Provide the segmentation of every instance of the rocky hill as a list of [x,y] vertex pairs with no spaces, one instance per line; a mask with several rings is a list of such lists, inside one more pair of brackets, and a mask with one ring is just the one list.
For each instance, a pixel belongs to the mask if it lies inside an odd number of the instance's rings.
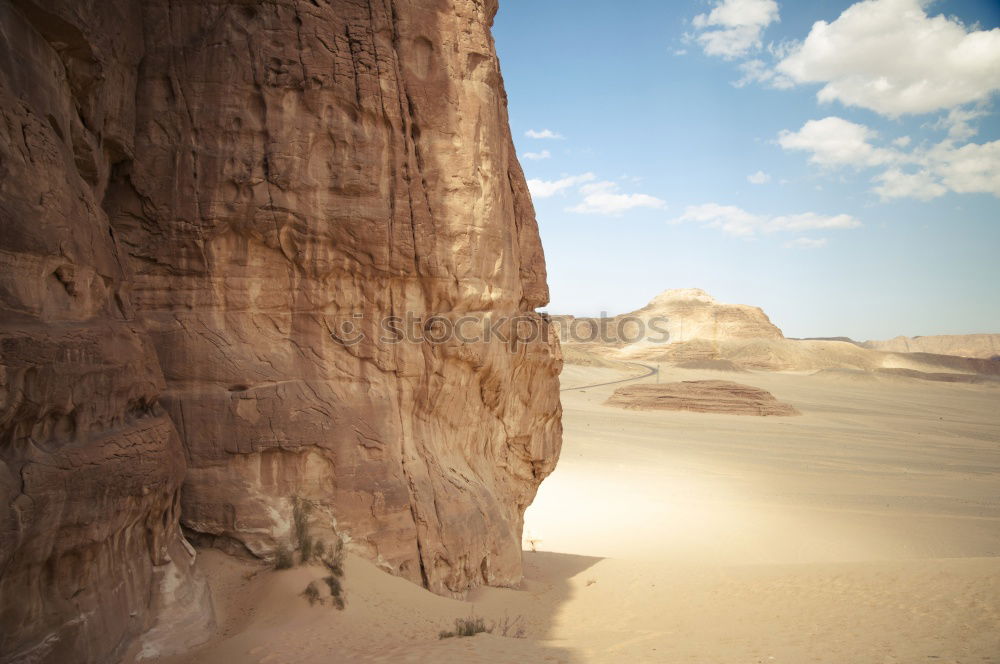
[[633,350],[650,347],[657,347],[697,339],[784,339],[780,329],[772,323],[761,308],[746,305],[721,303],[701,289],[673,289],[662,292],[640,310],[603,319],[557,315],[552,317],[564,344],[596,344]]
[[783,339],[782,332],[768,317],[760,307],[747,305],[721,303],[702,289],[671,289],[661,293],[643,308],[626,315],[649,321],[654,317],[667,318],[671,342],[681,342],[696,339],[748,339],[752,338]]
[[16,0],[0,4],[0,264],[0,499],[0,662],[112,662],[138,638],[147,656],[182,648],[211,626],[211,609],[186,539],[265,559],[299,545],[294,506],[308,503],[313,532],[342,539],[385,569],[447,595],[481,584],[512,585],[521,577],[520,538],[523,513],[560,453],[559,350],[546,334],[521,344],[387,341],[378,334],[387,317],[467,316],[485,325],[507,315],[545,323],[533,310],[547,302],[546,273],[533,210],[508,129],[505,96],[490,31],[496,0],[348,2],[178,3],[165,0]]
[[865,341],[862,346],[876,350],[898,352],[918,352],[986,359],[1000,358],[1000,334],[969,334],[967,335],[941,335],[910,337],[900,336],[885,341]]
[[[629,366],[621,363],[666,363],[674,366],[736,372],[747,370],[784,371],[817,371],[833,369],[848,369],[866,372],[887,372],[938,380],[943,376],[1000,375],[1000,362],[987,358],[994,335],[971,335],[975,338],[919,337],[911,345],[894,339],[883,348],[876,342],[858,343],[844,337],[801,339],[786,338],[759,307],[721,303],[701,289],[666,290],[640,310],[605,319],[552,316],[564,345],[566,362],[596,366]],[[921,339],[938,352],[918,352]],[[957,352],[963,349],[971,350],[966,357]]]

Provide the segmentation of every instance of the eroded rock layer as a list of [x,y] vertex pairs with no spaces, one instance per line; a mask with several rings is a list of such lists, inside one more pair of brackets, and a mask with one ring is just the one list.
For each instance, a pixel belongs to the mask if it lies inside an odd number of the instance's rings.
[[609,405],[638,410],[676,410],[706,413],[760,416],[781,416],[800,415],[799,411],[790,404],[778,401],[770,392],[759,388],[729,381],[711,380],[697,380],[658,384],[638,384],[619,387],[605,403]]
[[[0,586],[0,653],[35,651],[43,661],[103,660],[155,623],[159,609],[180,604],[206,610],[178,525],[204,542],[265,558],[298,545],[293,506],[307,501],[316,537],[340,535],[386,568],[444,594],[519,581],[522,514],[559,455],[558,347],[534,309],[547,301],[544,262],[529,196],[507,127],[506,102],[489,29],[497,4],[475,0],[294,0],[260,3],[148,0],[0,4],[4,37],[0,62],[0,212],[2,216],[2,406]],[[384,329],[419,331],[432,315],[441,315],[434,330],[463,318],[464,341],[445,337],[402,340]],[[156,574],[179,568],[165,587]]]

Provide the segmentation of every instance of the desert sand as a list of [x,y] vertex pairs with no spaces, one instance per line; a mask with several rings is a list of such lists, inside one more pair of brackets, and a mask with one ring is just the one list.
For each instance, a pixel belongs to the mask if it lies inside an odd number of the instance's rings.
[[[803,413],[791,418],[749,418],[723,414],[627,410],[603,404],[621,383],[641,370],[567,365],[562,374],[565,442],[558,469],[544,484],[525,518],[525,581],[516,589],[480,588],[459,599],[439,597],[351,555],[345,571],[346,610],[308,604],[299,593],[324,570],[310,566],[277,572],[204,550],[197,564],[208,574],[220,619],[216,638],[205,647],[167,662],[561,662],[829,662],[833,663],[1000,662],[1000,390],[992,383],[980,385],[932,382],[900,376],[850,372],[732,374],[733,380],[765,389]],[[525,638],[493,635],[438,640],[438,632],[470,615],[515,622]],[[724,372],[663,367],[662,380],[720,379]],[[633,382],[656,382],[652,375]]]

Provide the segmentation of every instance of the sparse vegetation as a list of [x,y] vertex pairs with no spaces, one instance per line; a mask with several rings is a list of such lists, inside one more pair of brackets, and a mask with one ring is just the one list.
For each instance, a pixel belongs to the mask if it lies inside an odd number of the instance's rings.
[[343,542],[338,538],[332,548],[328,550],[325,542],[321,542],[322,546],[322,553],[318,553],[317,556],[323,563],[336,577],[343,577],[344,547]]
[[312,508],[311,503],[296,496],[293,500],[293,536],[298,545],[298,550],[300,554],[300,564],[304,564],[312,558],[314,551],[314,541],[309,531],[309,518]]
[[500,636],[511,638],[525,638],[525,629],[522,620],[522,616],[518,616],[512,619],[506,614],[502,619],[494,623],[489,632],[496,633]]
[[310,606],[314,605],[317,602],[323,603],[323,599],[321,598],[318,586],[315,580],[308,584],[302,594],[309,602]]
[[[329,588],[332,605],[338,609],[344,609],[346,604],[341,580],[344,573],[343,565],[345,552],[343,541],[338,537],[330,547],[325,540],[314,538],[309,527],[309,517],[312,510],[312,503],[296,496],[293,500],[293,512],[292,516],[293,538],[298,545],[299,563],[304,565],[312,560],[319,560],[330,573],[320,580]],[[325,603],[320,591],[319,581],[312,581],[302,593],[313,606],[316,602]],[[292,555],[283,548],[279,548],[279,555],[283,550],[287,555],[287,567],[292,565]],[[279,569],[286,568],[275,565]]]
[[311,537],[306,536],[304,539],[300,540],[300,564],[303,564],[307,562],[312,558],[314,551],[314,543]]
[[328,551],[324,542],[320,548],[323,553],[319,555],[320,559],[331,573],[323,579],[329,587],[333,604],[337,609],[343,610],[345,606],[341,581],[343,576],[344,548],[343,542],[338,538],[332,548]]
[[292,552],[282,545],[277,548],[275,555],[275,569],[278,570],[288,569],[292,567],[294,562]]
[[520,615],[513,619],[505,615],[503,619],[487,624],[484,618],[474,616],[456,619],[453,630],[443,630],[439,632],[439,639],[474,636],[481,633],[488,633],[510,638],[525,638],[525,632]]
[[331,599],[333,606],[339,610],[343,610],[345,607],[345,602],[343,596],[343,589],[339,578],[332,575],[330,575],[323,578],[323,581],[328,585],[331,595]]
[[471,616],[468,618],[459,618],[455,620],[455,626],[453,631],[442,630],[439,634],[440,639],[456,637],[466,637],[473,636],[480,633],[491,633],[492,627],[487,627],[484,619],[480,617]]

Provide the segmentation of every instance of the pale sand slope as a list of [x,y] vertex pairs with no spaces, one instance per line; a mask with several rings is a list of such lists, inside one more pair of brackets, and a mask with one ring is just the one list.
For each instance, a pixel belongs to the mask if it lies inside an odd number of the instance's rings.
[[[685,412],[638,412],[602,405],[617,385],[563,392],[566,434],[562,460],[527,513],[526,532],[540,550],[526,553],[526,580],[521,590],[481,589],[463,601],[437,597],[351,557],[346,570],[347,611],[308,606],[298,594],[322,570],[303,568],[242,579],[243,565],[209,551],[199,562],[210,574],[223,625],[219,640],[197,653],[172,662],[580,662],[831,663],[1000,662],[1000,389],[990,385],[945,384],[875,376],[742,373],[732,379],[767,390],[804,413],[796,418],[753,418]],[[487,636],[437,641],[436,633],[470,612],[490,618],[523,615],[528,639]],[[566,366],[563,387],[610,381],[626,374],[605,368]],[[723,373],[664,369],[663,381],[717,378]]]

